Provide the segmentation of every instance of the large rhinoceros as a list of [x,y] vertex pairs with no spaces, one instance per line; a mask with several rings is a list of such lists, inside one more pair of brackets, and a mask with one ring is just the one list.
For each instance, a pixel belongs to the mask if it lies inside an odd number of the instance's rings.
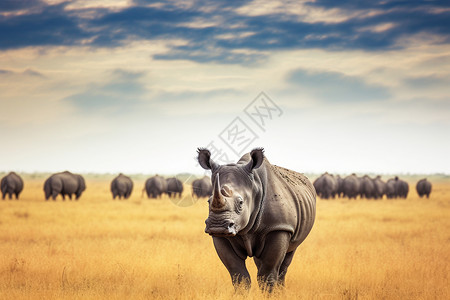
[[312,229],[315,220],[316,202],[316,193],[314,187],[304,175],[284,168],[273,165],[264,157],[262,148],[254,150],[246,154],[235,164],[219,165],[212,160],[210,150],[198,148],[198,161],[203,168],[212,171],[213,193],[209,200],[209,215],[206,221],[205,232],[211,235],[214,245],[219,257],[231,275],[232,282],[236,288],[240,283],[249,288],[251,280],[245,265],[246,257],[253,257],[258,270],[258,281],[261,288],[271,290],[275,284],[284,285],[286,272],[292,260],[297,247],[302,243]]
[[178,179],[174,177],[170,177],[172,178],[167,178],[166,183],[167,181],[167,189],[166,193],[167,193],[169,197],[181,197],[184,188],[182,182]]
[[45,181],[44,185],[45,199],[48,200],[51,196],[54,201],[59,193],[65,201],[65,196],[68,195],[70,200],[72,200],[72,194],[76,195],[75,196],[75,200],[78,200],[81,195],[86,188],[85,182],[83,177],[78,174],[74,174],[68,171],[63,171],[65,172],[57,173],[52,175]]
[[165,178],[161,176],[157,175],[151,177],[146,180],[144,190],[146,191],[148,198],[160,198],[167,190],[167,183]]
[[210,197],[212,193],[212,187],[211,180],[209,177],[205,176],[203,178],[194,180],[192,183],[192,194],[193,198],[195,196],[199,198],[204,197]]
[[114,200],[117,196],[119,199],[125,198],[123,199],[128,199],[130,196],[132,192],[133,188],[133,182],[130,177],[124,175],[124,174],[120,173],[119,175],[112,180],[110,188],[112,193],[113,198]]
[[3,201],[8,193],[9,199],[11,199],[14,194],[17,201],[19,198],[19,194],[22,192],[24,185],[22,178],[14,172],[11,172],[5,176],[1,179],[1,184],[2,200],[3,198]]
[[420,180],[419,180],[416,185],[416,190],[419,196],[419,197],[423,197],[425,194],[428,199],[431,192],[432,186],[430,182],[425,178]]

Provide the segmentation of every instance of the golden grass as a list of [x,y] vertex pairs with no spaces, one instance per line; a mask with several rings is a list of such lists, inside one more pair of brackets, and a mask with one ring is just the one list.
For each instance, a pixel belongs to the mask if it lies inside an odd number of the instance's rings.
[[[204,233],[204,221],[207,215],[206,200],[201,200],[191,207],[177,207],[166,197],[160,200],[141,198],[142,182],[137,182],[131,199],[124,201],[112,201],[109,189],[109,180],[87,180],[88,189],[79,201],[43,201],[42,180],[28,180],[21,199],[0,201],[0,299],[259,299],[265,296],[257,289],[255,265],[248,259],[248,266],[254,283],[249,294],[235,295],[228,273],[216,254],[210,237]],[[316,223],[310,235],[298,249],[287,275],[285,290],[276,292],[272,299],[450,299],[450,183],[434,184],[431,199],[419,199],[413,190],[407,200],[387,200],[377,201],[340,199],[331,201],[318,200]]]

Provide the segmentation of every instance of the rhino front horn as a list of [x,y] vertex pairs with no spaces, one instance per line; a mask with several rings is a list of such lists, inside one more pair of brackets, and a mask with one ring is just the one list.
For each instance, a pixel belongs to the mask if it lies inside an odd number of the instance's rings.
[[219,174],[217,174],[214,186],[212,201],[211,206],[214,209],[219,209],[223,208],[226,204],[226,202],[223,196],[220,191],[221,190],[219,178]]

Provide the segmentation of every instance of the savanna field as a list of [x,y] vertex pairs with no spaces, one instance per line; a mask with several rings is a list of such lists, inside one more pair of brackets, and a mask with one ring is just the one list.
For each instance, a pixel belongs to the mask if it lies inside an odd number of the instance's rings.
[[[201,199],[192,206],[181,207],[174,204],[165,196],[159,200],[151,200],[140,196],[144,180],[135,180],[135,187],[130,200],[113,201],[109,188],[112,177],[86,178],[87,189],[79,201],[44,200],[42,185],[45,178],[25,178],[25,188],[19,201],[0,200],[0,299],[259,299],[266,296],[259,291],[256,281],[256,268],[251,258],[247,263],[253,282],[251,292],[235,294],[227,271],[217,256],[210,237],[204,233],[204,222],[208,213],[206,199]],[[270,299],[450,299],[450,181],[433,182],[433,189],[430,199],[420,199],[415,191],[415,182],[409,180],[410,192],[406,200],[318,200],[316,222],[311,233],[298,249],[286,277],[286,289],[276,291]],[[185,196],[190,194],[190,188],[185,186]]]

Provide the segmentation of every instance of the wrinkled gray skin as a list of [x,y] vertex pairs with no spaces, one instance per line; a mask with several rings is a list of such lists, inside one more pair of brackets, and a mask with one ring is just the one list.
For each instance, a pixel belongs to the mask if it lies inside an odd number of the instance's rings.
[[193,198],[195,196],[199,198],[206,197],[210,197],[212,194],[212,187],[211,180],[209,177],[205,176],[203,178],[194,180],[192,184],[192,194]]
[[361,179],[360,177],[360,194],[361,198],[371,199],[374,198],[374,193],[375,187],[373,181],[368,175],[364,175]]
[[70,200],[72,200],[72,195],[75,195],[75,200],[78,200],[82,193],[86,188],[85,181],[81,175],[70,173],[72,172],[64,171],[66,172],[57,173],[52,175],[45,181],[44,186],[45,197],[47,201],[51,196],[54,201],[59,193],[65,201],[65,196],[68,195]]
[[143,191],[145,190],[147,194],[148,198],[160,198],[167,190],[167,185],[166,180],[163,176],[156,175],[152,177],[147,179],[145,183],[145,187]]
[[7,195],[8,195],[10,200],[11,200],[14,194],[17,201],[19,199],[19,195],[23,189],[24,184],[22,178],[14,172],[10,172],[10,173],[3,177],[1,181],[1,185],[2,199],[4,200],[6,196]]
[[319,178],[314,181],[314,187],[318,196],[324,199],[327,199],[334,198],[337,192],[338,186],[337,180],[333,176],[326,172],[326,173],[322,174]]
[[416,190],[418,194],[421,198],[426,195],[426,196],[428,199],[432,189],[431,181],[430,183],[426,178],[419,180],[416,185]]
[[214,245],[219,257],[229,272],[235,288],[240,284],[250,288],[251,280],[245,264],[246,257],[253,257],[258,270],[258,283],[262,289],[271,291],[275,285],[284,285],[286,273],[296,250],[310,232],[314,223],[316,206],[316,193],[314,187],[304,175],[284,168],[273,165],[264,157],[262,149],[255,149],[250,154],[246,154],[235,164],[219,165],[212,160],[210,152],[205,149],[199,149],[198,161],[203,168],[212,170],[213,194],[209,200],[209,215],[206,221],[205,232],[212,236]]
[[373,179],[374,189],[374,194],[373,192],[374,199],[382,199],[384,194],[385,194],[386,188],[386,184],[383,180],[382,182],[381,176],[377,176],[377,177]]
[[121,173],[111,181],[111,190],[113,198],[114,200],[117,196],[120,199],[125,198],[123,199],[128,199],[130,196],[132,192],[133,188],[133,182],[130,177],[124,175],[124,174]]
[[166,193],[167,193],[169,197],[181,197],[183,190],[183,185],[181,181],[174,177],[173,177],[166,179],[167,185],[167,189]]
[[360,179],[354,174],[353,174],[344,178],[343,183],[343,194],[349,198],[356,198],[360,193]]

